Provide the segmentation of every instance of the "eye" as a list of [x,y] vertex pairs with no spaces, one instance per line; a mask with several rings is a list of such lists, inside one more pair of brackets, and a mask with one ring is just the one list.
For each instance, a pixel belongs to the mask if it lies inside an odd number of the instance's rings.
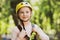
[[19,14],[23,14],[25,12],[19,11]]
[[29,13],[29,11],[26,11],[26,13]]
[[25,12],[21,12],[19,13],[23,13]]

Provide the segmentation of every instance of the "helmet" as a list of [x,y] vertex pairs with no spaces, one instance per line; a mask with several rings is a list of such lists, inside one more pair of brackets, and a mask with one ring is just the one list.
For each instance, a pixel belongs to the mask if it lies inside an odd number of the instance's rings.
[[31,5],[27,2],[19,2],[21,3],[17,4],[16,9],[16,13],[17,13],[19,9],[26,6],[30,8],[32,11],[32,9]]

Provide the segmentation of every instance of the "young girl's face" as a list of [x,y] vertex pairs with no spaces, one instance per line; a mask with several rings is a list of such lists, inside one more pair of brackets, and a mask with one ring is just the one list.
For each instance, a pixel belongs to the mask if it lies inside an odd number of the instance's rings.
[[30,17],[31,17],[32,11],[31,12],[30,8],[26,7],[24,7],[19,10],[19,14],[18,15],[20,19],[24,21],[24,22],[29,21]]

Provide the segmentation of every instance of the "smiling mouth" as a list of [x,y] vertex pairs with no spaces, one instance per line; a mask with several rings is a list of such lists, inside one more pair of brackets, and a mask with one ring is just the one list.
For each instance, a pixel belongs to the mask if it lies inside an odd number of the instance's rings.
[[23,17],[24,19],[28,17]]

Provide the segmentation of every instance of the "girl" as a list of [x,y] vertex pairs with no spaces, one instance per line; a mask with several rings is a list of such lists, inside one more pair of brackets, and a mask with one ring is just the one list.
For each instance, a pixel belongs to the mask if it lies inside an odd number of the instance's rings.
[[[16,9],[16,13],[19,20],[20,21],[18,26],[14,28],[13,28],[12,32],[12,36],[11,40],[29,40],[34,39],[32,40],[37,40],[36,35],[39,35],[39,38],[42,40],[49,40],[49,38],[42,30],[42,29],[35,24],[32,24],[30,21],[30,19],[32,15],[32,9],[31,5],[27,2],[19,2],[21,3],[17,4]],[[32,36],[33,35],[35,36]]]

